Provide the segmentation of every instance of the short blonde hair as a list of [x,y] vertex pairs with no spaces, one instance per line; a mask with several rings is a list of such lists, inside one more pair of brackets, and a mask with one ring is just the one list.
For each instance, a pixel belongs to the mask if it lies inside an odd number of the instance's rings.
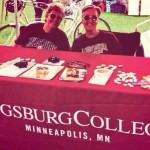
[[49,5],[46,11],[45,17],[47,17],[53,10],[60,13],[60,15],[61,13],[64,18],[65,14],[64,9],[62,5],[58,3],[53,3],[49,4]]
[[82,13],[84,13],[86,10],[91,9],[95,9],[100,17],[101,11],[101,9],[97,6],[90,4],[92,5],[87,5],[82,9]]

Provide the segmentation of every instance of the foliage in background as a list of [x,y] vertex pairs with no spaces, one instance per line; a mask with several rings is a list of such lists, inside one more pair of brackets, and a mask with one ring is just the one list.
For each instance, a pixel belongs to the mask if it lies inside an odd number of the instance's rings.
[[[150,19],[150,16],[129,16],[126,14],[112,13],[106,12],[102,12],[101,17],[102,18],[107,21],[110,26],[112,30],[112,31],[123,32],[134,32],[135,30],[135,26],[140,23],[146,20]],[[5,9],[3,12],[4,13],[3,18],[2,26],[3,25],[14,21],[14,14],[10,13],[8,13],[7,21],[6,19],[5,21],[6,11]],[[25,11],[27,15],[30,19],[32,22],[34,19],[34,10],[32,6],[31,4],[31,6],[27,6],[25,9]],[[150,22],[140,27],[138,31],[143,32],[150,29]],[[3,35],[3,37],[1,37],[2,35],[0,34],[0,41],[5,36],[7,35]],[[0,1],[0,14],[1,12],[1,2],[3,1]],[[1,13],[0,16],[1,18]]]

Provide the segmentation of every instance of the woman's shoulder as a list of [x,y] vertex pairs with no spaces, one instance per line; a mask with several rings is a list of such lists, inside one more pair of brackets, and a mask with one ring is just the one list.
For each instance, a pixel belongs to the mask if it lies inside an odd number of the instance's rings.
[[34,22],[29,24],[25,27],[36,29],[40,29],[38,28],[43,27],[44,23],[45,22]]
[[110,31],[103,30],[99,30],[99,36],[104,38],[109,39],[116,38],[114,34]]
[[99,34],[108,35],[112,35],[114,34],[110,31],[104,30],[99,30]]
[[63,35],[67,35],[66,34],[62,29],[58,28],[57,27],[57,31],[56,29],[55,32]]
[[79,34],[74,40],[76,41],[80,41],[85,39],[86,38],[85,33],[81,33],[83,34]]
[[41,29],[42,28],[43,28],[44,23],[42,22],[33,22],[35,23],[31,23],[25,26],[21,26],[20,29],[21,34],[23,32],[28,32],[37,31]]

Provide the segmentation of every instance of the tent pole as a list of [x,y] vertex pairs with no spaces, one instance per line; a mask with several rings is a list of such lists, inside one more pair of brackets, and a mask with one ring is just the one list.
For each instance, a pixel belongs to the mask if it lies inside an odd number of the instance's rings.
[[0,25],[1,26],[3,21],[3,17],[4,7],[4,0],[2,0],[1,12]]
[[141,0],[139,0],[139,14],[138,14],[140,17],[141,13]]
[[17,11],[18,13],[17,4],[17,0],[14,0],[14,17],[16,28],[16,39],[19,35],[19,29],[18,16]]

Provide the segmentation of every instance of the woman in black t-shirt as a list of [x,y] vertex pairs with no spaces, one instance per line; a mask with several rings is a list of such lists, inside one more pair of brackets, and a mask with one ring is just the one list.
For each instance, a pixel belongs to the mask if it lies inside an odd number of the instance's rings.
[[20,34],[18,38],[17,38],[15,42],[15,46],[29,47],[34,48],[40,49],[55,50],[70,50],[68,39],[65,33],[57,27],[60,25],[60,24],[64,16],[64,10],[59,5],[52,3],[48,8],[46,12],[45,19],[45,23],[37,23],[31,24],[26,27],[22,27],[22,30],[20,30]]
[[76,51],[80,52],[89,53],[102,54],[100,53],[109,54],[121,54],[121,48],[118,40],[113,33],[110,32],[97,29],[97,25],[99,20],[99,17],[101,12],[99,7],[92,5],[86,5],[82,10],[82,23],[85,29],[86,33],[81,35],[76,39],[74,41],[72,47],[72,51]]

